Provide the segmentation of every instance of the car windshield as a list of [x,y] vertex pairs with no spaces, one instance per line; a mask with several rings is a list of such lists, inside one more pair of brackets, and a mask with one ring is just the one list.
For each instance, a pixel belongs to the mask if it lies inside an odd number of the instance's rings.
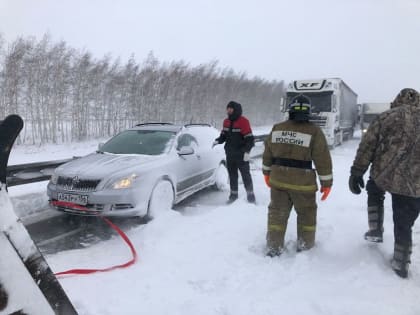
[[116,154],[131,154],[154,155],[158,155],[167,152],[171,146],[175,133],[167,131],[145,130],[127,130],[118,134],[103,145],[100,150],[102,152],[106,152]]

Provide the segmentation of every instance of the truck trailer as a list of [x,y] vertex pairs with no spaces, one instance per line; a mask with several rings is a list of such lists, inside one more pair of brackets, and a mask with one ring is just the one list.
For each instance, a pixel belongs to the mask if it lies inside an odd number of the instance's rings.
[[363,135],[367,130],[369,126],[369,125],[378,115],[387,110],[390,109],[390,103],[363,103],[361,104],[360,113],[360,128]]
[[290,82],[286,90],[286,101],[283,107],[286,112],[287,107],[295,96],[302,94],[310,98],[312,107],[310,121],[319,126],[323,131],[326,137],[329,147],[333,148],[337,145],[341,144],[343,141],[353,137],[354,130],[357,124],[358,109],[357,100],[357,95],[341,78],[323,78],[325,79],[298,80]]

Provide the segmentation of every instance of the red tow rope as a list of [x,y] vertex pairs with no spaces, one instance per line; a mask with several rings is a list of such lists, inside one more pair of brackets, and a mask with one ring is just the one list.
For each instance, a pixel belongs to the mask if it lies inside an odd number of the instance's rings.
[[[137,260],[138,256],[136,251],[133,245],[125,233],[117,226],[108,219],[101,216],[102,219],[112,228],[116,231],[129,247],[132,255],[132,259],[125,263],[124,264],[116,265],[107,268],[99,269],[72,269],[61,272],[55,273],[56,276],[70,275],[81,274],[89,274],[99,272],[106,272],[111,271],[116,269],[125,268],[130,266],[134,264]],[[54,201],[55,205],[59,205],[64,206],[60,201]],[[79,206],[78,209],[82,211],[83,206]],[[62,202],[68,205],[70,204],[66,202]],[[76,205],[72,204],[72,208]]]

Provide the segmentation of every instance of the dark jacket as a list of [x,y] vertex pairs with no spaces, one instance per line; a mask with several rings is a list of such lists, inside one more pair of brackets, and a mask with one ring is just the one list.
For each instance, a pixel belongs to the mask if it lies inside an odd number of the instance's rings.
[[229,117],[224,120],[223,124],[223,128],[220,135],[216,140],[220,144],[225,142],[225,149],[226,155],[228,159],[242,160],[245,152],[249,153],[254,145],[254,138],[251,127],[249,121],[246,117],[242,116],[242,108],[239,103],[231,102],[234,109],[233,113]]

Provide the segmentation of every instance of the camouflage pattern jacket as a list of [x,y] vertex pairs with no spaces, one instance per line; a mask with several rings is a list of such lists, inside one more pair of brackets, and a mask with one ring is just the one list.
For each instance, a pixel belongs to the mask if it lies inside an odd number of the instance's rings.
[[[263,155],[263,173],[270,176],[270,185],[278,189],[306,192],[313,192],[317,191],[316,171],[317,171],[322,187],[328,187],[332,186],[333,177],[332,172],[332,163],[330,154],[325,137],[321,129],[317,126],[310,122],[297,122],[293,120],[290,120],[274,125],[269,136],[265,141],[265,149]],[[315,164],[316,172],[312,167],[312,161]]]
[[384,190],[389,192],[406,196],[416,197],[420,197],[420,103],[409,105],[403,104],[395,106],[389,110],[379,115],[370,125],[367,132],[363,137],[359,145],[355,159],[351,171],[353,175],[363,175],[371,164],[370,175],[377,185]]

